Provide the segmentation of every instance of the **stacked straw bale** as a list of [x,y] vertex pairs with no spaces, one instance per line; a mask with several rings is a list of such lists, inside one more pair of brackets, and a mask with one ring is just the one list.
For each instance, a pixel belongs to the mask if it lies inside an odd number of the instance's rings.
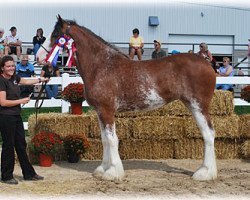
[[36,125],[36,122],[35,115],[31,115],[29,118],[28,125],[28,129],[31,136],[39,132],[44,131],[54,132],[64,137],[70,134],[83,134],[89,137],[90,131],[90,127],[91,117],[86,115],[76,115],[57,113],[45,113],[41,114],[38,114],[37,123]]
[[[203,152],[204,147],[204,143],[203,139],[197,138],[182,138],[184,139],[176,140],[175,145],[175,147],[174,158],[179,159],[188,159],[186,158],[195,159],[202,159],[204,155],[204,150]],[[215,147],[216,157],[219,159],[232,159],[241,158],[242,153],[241,152],[242,139],[222,138],[216,138],[215,143]]]
[[[189,110],[185,107],[183,103],[179,101],[174,101],[157,110],[145,112],[132,112],[116,113],[116,130],[119,140],[119,151],[122,159],[165,159],[170,158],[183,159],[187,158],[198,159],[202,159],[203,155],[204,143],[200,132]],[[245,157],[249,157],[250,125],[250,115],[246,115],[238,116],[234,114],[233,97],[232,92],[219,91],[215,91],[214,97],[210,106],[210,112],[211,118],[216,134],[215,146],[217,158],[222,159],[229,159]],[[56,113],[38,114],[38,125],[35,124],[35,117],[33,114],[29,119],[29,131],[31,135],[41,131],[52,131],[57,133],[64,137],[70,134],[81,133],[85,135],[89,138],[91,146],[84,158],[92,160],[102,159],[103,150],[99,125],[96,113],[94,111],[81,115],[75,115]]]
[[[216,138],[239,138],[241,135],[239,131],[239,126],[240,120],[238,115],[232,114],[233,115],[225,116],[211,116],[211,118],[212,124],[216,134]],[[194,138],[202,138],[201,132],[200,131],[193,117],[186,117],[184,127],[185,125],[185,134],[187,137]]]
[[184,136],[184,130],[183,123],[185,122],[184,118],[179,117],[165,116],[156,116],[154,117],[138,117],[131,120],[132,122],[132,132],[133,138],[138,139],[153,139],[157,140],[164,139],[176,139]]
[[239,126],[240,132],[242,135],[242,137],[250,139],[250,114],[243,114],[245,115],[240,115],[240,124]]
[[246,139],[243,144],[241,149],[242,151],[243,156],[244,158],[248,158],[249,160],[250,156],[250,114],[245,114],[240,116],[240,125],[239,130],[240,128],[240,132],[242,135],[242,137]]
[[156,139],[153,140],[149,139],[125,139],[119,141],[119,150],[121,159],[164,159],[173,158],[174,148],[174,142],[173,140],[163,139],[160,140]]
[[244,158],[248,158],[249,160],[250,156],[250,139],[247,140],[243,143],[242,148],[241,150],[244,157]]

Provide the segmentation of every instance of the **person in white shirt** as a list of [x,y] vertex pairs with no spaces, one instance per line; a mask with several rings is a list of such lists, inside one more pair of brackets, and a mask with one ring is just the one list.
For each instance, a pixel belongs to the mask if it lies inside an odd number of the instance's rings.
[[20,38],[17,34],[17,30],[14,26],[10,28],[11,34],[12,35],[7,36],[5,40],[6,45],[5,48],[5,55],[14,54],[16,54],[19,60],[20,60],[21,52],[21,48],[22,42]]

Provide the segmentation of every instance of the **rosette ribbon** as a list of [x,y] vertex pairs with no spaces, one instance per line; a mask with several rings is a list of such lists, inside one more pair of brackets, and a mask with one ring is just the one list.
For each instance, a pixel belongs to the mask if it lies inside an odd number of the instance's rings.
[[71,39],[69,39],[66,45],[66,47],[68,50],[68,59],[66,65],[66,66],[71,67],[74,63],[75,65],[74,54],[76,50],[75,43],[74,45],[74,41],[71,37]]
[[59,52],[63,50],[64,46],[65,46],[69,39],[67,36],[61,36],[56,42],[49,54],[47,56],[45,60],[46,62],[50,62],[54,68],[56,66],[59,54]]

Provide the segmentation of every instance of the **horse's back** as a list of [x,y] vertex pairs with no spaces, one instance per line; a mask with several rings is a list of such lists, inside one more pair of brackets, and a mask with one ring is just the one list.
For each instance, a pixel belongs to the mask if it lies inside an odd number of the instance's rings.
[[159,59],[142,62],[141,70],[143,71],[146,70],[150,75],[156,84],[159,92],[167,99],[173,100],[174,99],[208,98],[208,99],[212,98],[215,86],[216,77],[214,72],[210,64],[205,60],[201,57],[195,54],[178,54]]

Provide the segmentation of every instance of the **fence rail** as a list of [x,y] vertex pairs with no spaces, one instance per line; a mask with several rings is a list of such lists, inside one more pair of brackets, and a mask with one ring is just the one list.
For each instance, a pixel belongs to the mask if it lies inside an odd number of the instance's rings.
[[[55,84],[60,85],[62,86],[62,90],[70,83],[83,82],[81,78],[82,77],[70,77],[69,74],[65,73],[61,75],[63,76],[61,77],[52,77],[49,83],[47,83],[52,85]],[[226,84],[245,85],[250,84],[250,77],[217,77],[216,82],[219,84]],[[61,112],[64,113],[70,112],[69,111],[70,104],[67,102],[61,99],[45,99],[43,104],[42,107],[61,107]],[[238,98],[234,98],[234,104],[237,106],[250,106],[250,103]],[[23,106],[24,110],[26,108],[34,108],[35,104],[35,100],[31,100],[31,101]],[[28,123],[28,122],[24,122],[24,126],[27,131]],[[85,100],[82,105],[85,106],[89,106]]]

